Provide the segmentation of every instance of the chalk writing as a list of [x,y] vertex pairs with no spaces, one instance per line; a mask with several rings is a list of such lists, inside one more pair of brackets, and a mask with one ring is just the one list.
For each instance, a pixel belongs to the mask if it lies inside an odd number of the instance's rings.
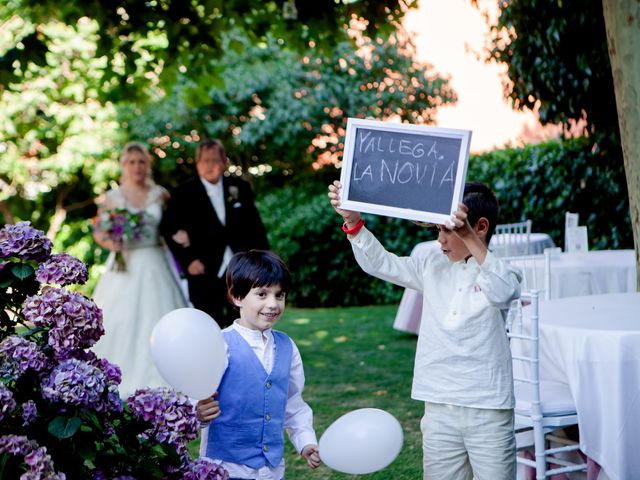
[[[353,165],[353,182],[367,181],[374,182],[379,177],[380,182],[388,181],[392,184],[404,184],[413,183],[419,185],[427,185],[431,187],[440,187],[447,182],[453,185],[455,180],[454,175],[454,168],[455,162],[450,162],[439,169],[438,164],[430,164],[422,165],[418,162],[412,162],[406,161],[402,163],[398,160],[388,162],[384,159],[380,159],[379,164],[360,162]],[[380,173],[375,175],[374,171]]]
[[376,135],[371,131],[366,132],[362,132],[358,140],[358,149],[359,153],[371,153],[375,152],[390,153],[396,153],[400,155],[409,155],[416,158],[434,157],[432,158],[440,160],[445,157],[438,154],[437,147],[437,142],[433,140],[427,152],[425,143],[404,139],[397,140],[397,138],[380,135]]

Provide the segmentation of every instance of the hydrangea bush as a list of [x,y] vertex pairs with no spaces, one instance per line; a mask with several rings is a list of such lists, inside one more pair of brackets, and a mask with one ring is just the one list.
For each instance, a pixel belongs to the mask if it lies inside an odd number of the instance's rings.
[[89,350],[104,332],[101,311],[92,300],[80,294],[65,290],[64,286],[84,283],[87,279],[86,265],[68,254],[51,254],[52,242],[26,221],[0,228],[0,478],[28,480],[47,479],[150,479],[227,480],[228,473],[208,459],[191,460],[186,444],[197,437],[198,425],[193,406],[183,394],[164,388],[138,390],[123,403],[117,390],[121,380],[120,368]]

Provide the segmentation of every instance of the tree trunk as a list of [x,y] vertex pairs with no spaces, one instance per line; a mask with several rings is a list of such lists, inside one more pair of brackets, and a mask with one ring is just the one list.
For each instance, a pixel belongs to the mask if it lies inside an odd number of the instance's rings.
[[46,235],[50,240],[54,241],[56,236],[58,233],[66,218],[67,214],[67,210],[59,206],[56,206],[55,213],[51,218],[49,228]]
[[51,218],[48,230],[46,236],[53,241],[54,240],[65,221],[69,212],[81,208],[83,208],[90,204],[94,203],[94,199],[89,199],[66,206],[65,207],[64,202],[68,194],[72,187],[72,185],[67,185],[61,190],[56,199],[56,203],[54,215]]
[[3,201],[0,201],[0,215],[2,215],[4,220],[0,225],[5,224],[13,224],[14,222],[14,218],[8,206],[7,202]]
[[616,102],[629,198],[631,222],[634,237],[637,277],[637,290],[640,291],[640,134],[640,65],[640,0],[602,0],[609,52],[615,89]]

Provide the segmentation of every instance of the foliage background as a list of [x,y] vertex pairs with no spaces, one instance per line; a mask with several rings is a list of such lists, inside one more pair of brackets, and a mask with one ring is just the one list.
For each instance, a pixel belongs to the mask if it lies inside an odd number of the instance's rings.
[[[54,240],[56,251],[68,251],[94,267],[85,291],[90,293],[107,255],[91,239],[91,219],[96,209],[94,200],[118,181],[118,151],[129,138],[149,142],[155,157],[154,175],[158,183],[171,188],[193,172],[195,145],[205,135],[224,139],[234,163],[230,173],[248,178],[254,186],[273,246],[291,265],[300,287],[292,302],[304,306],[396,303],[402,291],[360,273],[325,198],[326,185],[337,177],[346,117],[369,117],[432,124],[438,108],[457,100],[447,78],[414,61],[414,44],[398,22],[415,1],[322,2],[298,7],[297,16],[284,18],[285,1],[195,2],[129,0],[119,8],[99,2],[11,0],[0,4],[0,214],[5,222],[30,220]],[[508,65],[505,93],[517,108],[539,108],[542,122],[560,122],[583,137],[527,147],[511,148],[471,157],[468,177],[492,184],[501,202],[503,222],[532,218],[535,230],[547,232],[561,246],[564,211],[577,211],[589,231],[591,248],[632,248],[628,203],[600,1],[588,0],[580,10],[561,2],[513,0],[503,3],[488,46],[488,58]],[[432,234],[405,221],[369,216],[366,221],[389,249],[407,255],[417,242],[432,238]]]

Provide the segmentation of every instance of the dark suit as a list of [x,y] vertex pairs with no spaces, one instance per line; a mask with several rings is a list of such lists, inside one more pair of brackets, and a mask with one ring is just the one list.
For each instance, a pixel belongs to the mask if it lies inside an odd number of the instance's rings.
[[[224,275],[219,279],[218,275],[226,247],[229,246],[234,253],[254,249],[268,249],[268,242],[265,228],[255,205],[253,193],[248,183],[236,177],[223,177],[223,183],[226,217],[225,226],[221,224],[200,177],[196,177],[182,184],[173,191],[162,221],[161,231],[169,247],[184,271],[188,282],[190,299],[194,307],[211,314],[221,327],[228,325],[233,320],[226,297],[226,287]],[[186,248],[175,243],[171,237],[179,229],[186,230],[191,244]],[[206,274],[193,276],[188,274],[188,265],[197,258],[204,264]]]

